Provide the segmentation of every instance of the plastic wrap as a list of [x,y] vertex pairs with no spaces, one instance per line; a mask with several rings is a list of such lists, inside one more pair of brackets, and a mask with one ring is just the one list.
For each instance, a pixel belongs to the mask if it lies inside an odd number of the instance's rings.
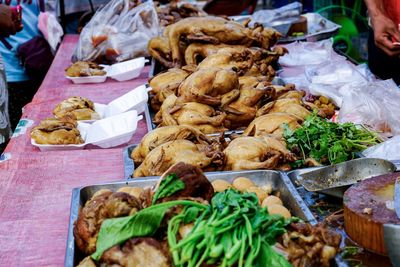
[[384,80],[386,81],[381,81],[356,84],[348,86],[348,90],[342,92],[343,94],[343,101],[339,115],[339,122],[345,122],[349,121],[355,123],[368,125],[386,135],[396,135],[400,134],[400,117],[397,115],[400,114],[400,104],[399,106],[400,93],[399,89],[393,80]]
[[112,0],[95,14],[91,20],[84,28],[81,33],[80,38],[72,59],[74,62],[78,60],[89,61],[94,61],[102,63],[110,63],[121,62],[136,57],[148,55],[147,46],[149,40],[158,35],[159,26],[157,14],[152,1],[149,1],[132,8],[133,1],[127,0]]

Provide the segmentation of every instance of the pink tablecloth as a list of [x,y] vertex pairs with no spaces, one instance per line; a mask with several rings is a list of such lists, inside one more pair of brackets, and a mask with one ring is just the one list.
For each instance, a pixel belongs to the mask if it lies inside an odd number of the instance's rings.
[[[122,148],[104,149],[91,149],[70,151],[40,152],[30,145],[29,130],[12,139],[6,149],[7,155],[10,159],[0,162],[0,266],[63,266],[66,244],[71,193],[73,188],[91,184],[123,179],[123,167]],[[64,70],[70,63],[70,58],[78,38],[74,36],[66,36],[58,52],[51,68],[45,80],[33,100],[24,110],[23,117],[32,120],[36,123],[41,119],[52,116],[51,112],[55,104],[70,96],[77,95],[87,97],[96,102],[106,103],[147,81],[148,67],[144,70],[138,79],[126,82],[115,82],[109,80],[104,84],[81,85],[75,85],[64,78]],[[132,139],[131,143],[138,142],[147,131],[146,122],[140,122],[138,131]]]
[[[62,43],[51,67],[46,77],[31,103],[24,108],[23,118],[32,120],[33,125],[38,124],[40,120],[53,116],[52,111],[59,102],[72,96],[79,96],[86,97],[94,102],[106,104],[114,99],[147,82],[148,78],[149,67],[145,67],[138,78],[130,81],[123,82],[119,82],[109,79],[104,83],[92,84],[74,84],[65,78],[65,70],[71,63],[70,59],[75,48],[78,37],[77,35],[67,35],[64,39]],[[39,151],[39,149],[31,145],[29,133],[30,126],[25,133],[12,138],[5,152],[16,152]],[[137,143],[147,131],[147,127],[144,119],[138,124],[138,130],[129,143]]]

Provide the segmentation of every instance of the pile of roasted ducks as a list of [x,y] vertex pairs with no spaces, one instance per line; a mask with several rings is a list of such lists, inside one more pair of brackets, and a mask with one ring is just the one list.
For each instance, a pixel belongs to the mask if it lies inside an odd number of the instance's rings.
[[242,177],[235,180],[225,188],[217,187],[216,182],[210,183],[199,168],[180,162],[169,168],[153,188],[124,187],[115,192],[107,189],[98,190],[81,208],[73,229],[76,245],[85,257],[78,266],[82,267],[107,266],[144,266],[155,267],[184,266],[267,266],[276,267],[281,266],[327,266],[339,251],[341,236],[323,225],[312,226],[295,218],[291,218],[289,211],[282,213],[276,211],[276,207],[287,210],[278,196],[280,192],[272,190],[265,192],[266,200],[261,203],[259,195],[253,188],[261,190],[261,187],[252,187],[253,183],[250,179]]
[[[136,167],[133,177],[160,175],[177,161],[183,161],[197,166],[205,171],[267,169],[290,170],[290,163],[297,160],[296,156],[287,149],[283,134],[285,127],[293,130],[299,128],[306,117],[314,112],[323,117],[331,117],[335,112],[334,107],[325,101],[311,102],[306,101],[304,92],[296,90],[294,85],[278,86],[271,83],[275,75],[274,65],[280,57],[288,52],[282,47],[274,47],[280,35],[275,31],[257,25],[253,28],[220,17],[193,17],[184,19],[165,28],[163,36],[152,39],[149,44],[149,49],[152,56],[168,69],[150,79],[150,105],[156,113],[153,121],[159,127],[146,135],[131,155]],[[206,135],[225,132],[229,130],[244,130],[241,136],[231,135],[228,140],[221,138],[212,138]]]

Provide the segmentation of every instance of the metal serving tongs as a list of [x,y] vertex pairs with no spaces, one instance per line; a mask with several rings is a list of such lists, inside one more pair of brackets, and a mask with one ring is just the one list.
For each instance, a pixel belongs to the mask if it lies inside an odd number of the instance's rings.
[[383,159],[367,158],[359,158],[341,163],[320,168],[299,174],[296,180],[300,184],[307,190],[313,192],[318,192],[342,198],[345,191],[349,186],[362,180],[381,175],[391,173],[396,171],[396,166],[391,162]]

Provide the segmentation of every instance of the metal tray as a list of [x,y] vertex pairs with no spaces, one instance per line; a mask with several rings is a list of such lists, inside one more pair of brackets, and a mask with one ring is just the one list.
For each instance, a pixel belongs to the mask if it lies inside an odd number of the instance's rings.
[[[279,191],[282,199],[286,206],[291,212],[295,216],[302,218],[303,220],[312,224],[316,224],[316,220],[298,193],[286,174],[281,172],[265,170],[260,170],[256,171],[222,172],[205,174],[210,181],[221,179],[231,182],[237,177],[244,176],[252,180],[259,186],[267,184],[271,184],[274,191]],[[101,189],[109,189],[115,191],[122,187],[127,186],[145,187],[152,186],[158,181],[159,177],[148,177],[146,178],[137,178],[131,181],[110,183],[88,186],[73,189],[72,193],[69,224],[67,245],[64,266],[69,267],[76,266],[83,257],[83,256],[76,247],[73,232],[74,223],[78,216],[79,208],[96,192]]]
[[330,38],[338,33],[341,26],[329,20],[323,16],[317,13],[307,13],[301,15],[307,18],[307,23],[308,33],[303,36],[286,36],[278,40],[279,43],[285,43],[297,41],[303,41],[314,42]]

